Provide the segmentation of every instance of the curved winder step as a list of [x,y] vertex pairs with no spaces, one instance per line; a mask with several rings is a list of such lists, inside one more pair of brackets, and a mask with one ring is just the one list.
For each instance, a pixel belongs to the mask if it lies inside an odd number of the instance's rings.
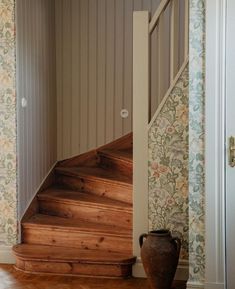
[[132,178],[131,178],[119,173],[115,173],[114,171],[101,168],[97,167],[59,167],[55,169],[57,174],[59,184],[67,187],[74,190],[84,191],[88,191],[94,194],[125,202],[132,204]]
[[83,220],[90,222],[98,222],[102,224],[107,224],[111,225],[116,226],[117,220],[120,227],[123,227],[131,229],[132,227],[132,206],[126,203],[95,195],[90,193],[84,192],[80,192],[58,188],[52,188],[43,192],[38,195],[40,213],[44,214],[57,216],[67,218],[73,218]]
[[132,150],[128,149],[124,150],[119,150],[103,149],[99,151],[98,150],[98,154],[100,159],[100,166],[107,169],[108,168],[113,169],[120,172],[121,173],[129,176],[132,171],[133,165],[133,161]]
[[113,253],[94,250],[79,250],[67,247],[57,247],[24,244],[15,246],[13,250],[17,259],[16,268],[28,272],[47,273],[73,275],[95,276],[104,277],[127,277],[131,276],[132,266],[135,262],[135,258],[131,256],[127,256],[119,253]]

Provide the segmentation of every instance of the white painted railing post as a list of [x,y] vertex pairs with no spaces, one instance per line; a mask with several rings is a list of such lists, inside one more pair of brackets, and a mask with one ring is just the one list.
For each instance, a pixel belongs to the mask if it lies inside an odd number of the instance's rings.
[[179,67],[179,51],[180,47],[179,42],[179,27],[180,23],[179,18],[179,11],[180,5],[179,0],[175,0],[171,2],[171,35],[170,52],[171,56],[170,57],[170,83],[172,83],[178,71]]
[[188,56],[189,50],[189,0],[185,0],[185,37],[184,35],[185,41],[185,46],[184,50],[185,58]]
[[140,271],[142,267],[140,261],[140,252],[138,240],[140,234],[148,232],[148,132],[149,110],[149,12],[145,11],[134,12],[133,21],[133,167],[133,229],[133,254],[138,257],[137,262],[133,269],[133,275],[138,276],[142,275]]

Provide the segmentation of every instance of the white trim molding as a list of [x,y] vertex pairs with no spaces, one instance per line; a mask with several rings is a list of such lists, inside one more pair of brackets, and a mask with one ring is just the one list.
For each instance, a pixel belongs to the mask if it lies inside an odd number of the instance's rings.
[[[225,154],[225,66],[225,49],[226,27],[226,0],[206,0],[206,88],[206,158],[205,162],[206,172],[206,260],[205,289],[225,289],[225,184],[224,180],[225,174],[225,164],[224,160]],[[189,286],[188,288],[198,288]]]
[[225,288],[224,283],[205,283],[205,289],[224,289]]
[[148,31],[149,25],[149,12],[145,11],[135,11],[133,14],[133,255],[139,257],[139,244],[138,240],[140,235],[148,232],[148,122],[149,100],[149,35]]
[[199,282],[188,282],[187,285],[187,289],[204,289],[204,284]]
[[0,246],[0,264],[15,264],[15,259],[13,255],[12,248],[12,246]]
[[[183,260],[179,260],[179,262],[176,273],[175,278],[175,280],[180,280],[185,281],[188,279],[189,271],[189,265],[188,261]],[[133,276],[139,278],[146,278],[146,276],[141,259],[138,256],[136,264],[133,267]]]

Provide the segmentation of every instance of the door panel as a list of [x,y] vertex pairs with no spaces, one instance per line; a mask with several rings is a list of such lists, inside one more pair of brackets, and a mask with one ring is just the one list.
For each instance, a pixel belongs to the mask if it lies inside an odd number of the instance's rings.
[[227,288],[231,289],[235,288],[235,167],[231,167],[229,163],[229,136],[235,136],[235,41],[234,37],[235,27],[235,0],[227,0],[227,28],[226,51],[226,132],[227,146],[226,169],[226,235],[227,275]]

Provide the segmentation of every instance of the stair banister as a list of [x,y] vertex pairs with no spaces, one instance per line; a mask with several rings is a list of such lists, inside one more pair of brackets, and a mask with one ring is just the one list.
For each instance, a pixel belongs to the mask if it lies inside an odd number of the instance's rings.
[[171,0],[162,0],[158,8],[154,14],[150,22],[149,27],[149,33],[151,34],[155,28],[158,24],[159,19],[162,13],[164,12],[168,5]]
[[[148,231],[148,139],[148,131],[156,119],[167,98],[170,94],[182,73],[188,63],[188,47],[189,15],[188,11],[189,7],[189,0],[162,0],[158,8],[149,22],[149,11],[136,11],[133,15],[133,252],[137,259],[137,263],[133,269],[133,275],[139,277],[144,277],[141,264],[139,246],[137,241],[140,234]],[[171,12],[170,19],[171,23],[170,28],[170,73],[169,77],[170,81],[168,89],[157,110],[151,119],[150,110],[150,60],[150,38],[154,30],[159,24],[168,6],[171,5]],[[179,10],[181,1],[184,2],[185,17],[184,18],[184,44],[180,46],[179,25]],[[184,47],[184,61],[180,68],[179,59],[179,54],[180,48]],[[163,64],[161,61],[156,71],[159,75],[164,69]],[[162,32],[158,37],[162,37]],[[164,57],[160,54],[160,58]],[[166,52],[162,51],[163,55]]]

